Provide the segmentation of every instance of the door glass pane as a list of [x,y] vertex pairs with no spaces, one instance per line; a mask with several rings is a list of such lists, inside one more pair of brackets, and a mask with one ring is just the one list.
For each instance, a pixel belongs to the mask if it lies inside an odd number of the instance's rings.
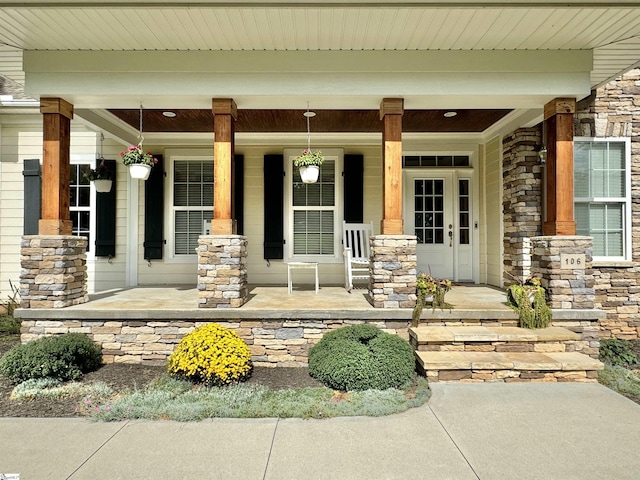
[[415,233],[421,243],[432,244],[439,239],[443,238],[444,211],[444,181],[440,179],[414,179]]
[[465,179],[461,179],[458,184],[459,196],[459,228],[458,232],[459,236],[459,245],[468,245],[470,242],[470,203],[469,180]]

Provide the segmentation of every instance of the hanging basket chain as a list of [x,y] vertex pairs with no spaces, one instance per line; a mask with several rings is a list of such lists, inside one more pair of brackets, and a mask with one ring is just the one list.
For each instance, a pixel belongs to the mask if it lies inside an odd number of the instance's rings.
[[98,160],[100,160],[100,162],[99,166],[104,166],[104,162],[105,160],[103,154],[103,146],[104,138],[104,134],[101,130],[100,135],[100,147],[99,156]]
[[307,150],[311,152],[310,143],[310,119],[311,115],[309,111],[309,105],[307,105],[307,113],[306,117],[307,129]]
[[143,139],[144,141],[143,132],[143,106],[141,102],[140,104],[139,125],[139,137],[138,135],[139,141],[138,146],[142,151]]

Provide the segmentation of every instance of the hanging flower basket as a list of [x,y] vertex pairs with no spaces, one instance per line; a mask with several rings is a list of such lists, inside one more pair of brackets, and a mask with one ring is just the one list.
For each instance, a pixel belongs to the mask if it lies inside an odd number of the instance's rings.
[[101,193],[106,193],[110,192],[112,187],[113,181],[110,179],[97,179],[93,181],[96,189],[96,192]]
[[110,191],[113,183],[113,174],[104,163],[104,159],[98,159],[102,162],[94,169],[87,169],[82,172],[84,177],[91,182],[93,182],[97,192],[100,193],[105,193]]
[[294,166],[299,168],[301,177],[304,183],[313,183],[317,182],[319,174],[319,167],[323,164],[324,158],[319,150],[314,152],[309,149],[305,149],[299,156],[294,159]]
[[151,170],[151,166],[144,164],[130,164],[129,167],[129,171],[131,178],[135,179],[144,180],[148,180]]
[[129,167],[129,171],[132,178],[145,180],[148,179],[151,169],[158,161],[150,152],[144,153],[140,145],[136,146],[130,145],[126,151],[120,152],[123,164]]
[[301,179],[302,179],[303,183],[313,183],[317,182],[319,175],[319,167],[314,165],[310,165],[312,166],[307,166],[299,167]]

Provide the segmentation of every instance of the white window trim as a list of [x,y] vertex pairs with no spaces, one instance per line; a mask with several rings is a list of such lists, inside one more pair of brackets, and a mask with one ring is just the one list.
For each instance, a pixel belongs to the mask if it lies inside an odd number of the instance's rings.
[[618,143],[623,142],[625,145],[625,198],[613,197],[595,197],[591,198],[579,197],[574,196],[574,206],[576,201],[590,203],[623,203],[623,256],[593,256],[593,263],[620,262],[628,262],[632,261],[632,211],[631,185],[631,139],[628,137],[583,137],[575,136],[574,143],[579,142],[614,142]]
[[[86,258],[93,261],[97,258],[95,257],[96,211],[96,192],[94,182],[90,182],[90,203],[89,207],[74,207],[70,206],[70,211],[90,211],[89,239],[88,237],[89,248],[86,252]],[[78,155],[70,155],[70,165],[75,166],[84,164],[88,164],[94,170],[97,166],[98,161],[97,161],[94,155],[82,154]]]
[[166,176],[166,184],[165,195],[166,207],[164,210],[164,236],[166,240],[166,253],[164,263],[183,264],[197,264],[198,257],[195,251],[189,254],[174,254],[174,233],[175,229],[174,225],[175,211],[173,203],[174,161],[206,161],[213,162],[213,149],[167,149],[165,152],[166,164],[165,168]]
[[301,152],[302,148],[289,148],[284,150],[285,179],[284,206],[285,210],[284,221],[285,241],[284,258],[285,262],[297,261],[301,262],[336,263],[343,263],[342,244],[342,225],[344,213],[343,195],[344,185],[344,150],[340,148],[321,148],[324,159],[335,160],[335,203],[334,226],[334,255],[293,255],[293,199],[292,193],[293,161]]

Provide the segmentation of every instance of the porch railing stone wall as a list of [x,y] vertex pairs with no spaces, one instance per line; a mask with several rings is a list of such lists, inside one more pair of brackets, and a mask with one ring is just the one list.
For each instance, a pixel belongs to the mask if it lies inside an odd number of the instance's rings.
[[506,286],[526,279],[531,275],[531,250],[530,237],[542,235],[542,168],[538,153],[542,144],[541,128],[535,127],[518,129],[503,139],[503,204],[504,238],[503,242],[504,252],[504,281]]
[[594,307],[606,311],[607,317],[601,321],[601,338],[640,339],[640,69],[636,68],[617,79],[599,88],[589,97],[578,103],[575,118],[575,135],[587,137],[614,137],[630,138],[631,147],[632,247],[632,262],[620,262],[594,263],[593,272],[595,287]]
[[70,236],[55,236],[33,235],[23,237],[21,243],[21,263],[20,286],[19,290],[21,308],[61,308],[84,303],[88,300],[87,287],[86,249],[88,243],[86,237]]
[[[188,320],[181,321],[173,320],[90,320],[76,319],[54,320],[26,320],[22,322],[22,343],[44,336],[76,332],[88,334],[93,340],[102,346],[104,363],[141,363],[165,365],[168,357],[183,337],[197,327],[211,322]],[[325,333],[344,326],[367,323],[378,327],[389,333],[396,334],[407,340],[409,321],[397,320],[364,320],[338,319],[334,320],[312,319],[299,320],[293,319],[274,320],[270,319],[230,319],[215,321],[220,325],[235,330],[250,348],[254,365],[270,367],[298,367],[307,365],[309,349],[320,340]]]
[[234,308],[241,307],[246,301],[248,296],[247,279],[247,237],[238,235],[204,235],[199,237],[197,250],[198,256],[198,306],[202,308]]
[[370,272],[369,293],[370,301],[375,308],[414,308],[416,303],[417,263],[416,249],[417,241],[416,236],[399,235],[379,235],[370,237]]
[[[67,318],[63,319],[35,319],[23,318],[21,330],[22,343],[49,335],[58,335],[72,332],[85,333],[102,347],[104,363],[137,363],[163,365],[181,339],[188,333],[210,321],[198,319],[96,319]],[[295,319],[291,318],[275,319],[229,319],[215,319],[220,325],[235,330],[248,345],[255,365],[270,367],[298,367],[308,365],[308,350],[328,332],[344,326],[367,323],[408,340],[410,319]],[[598,358],[598,315],[585,311],[555,311],[552,325],[566,328],[580,335],[580,339],[568,343],[567,351],[575,351]],[[429,319],[428,326],[517,326],[517,318],[505,319],[457,318]]]
[[[592,237],[582,236],[541,236],[532,238],[532,273],[541,280],[541,284],[547,291],[548,303],[551,309],[593,309],[595,293],[592,266]],[[584,255],[584,265],[581,260],[568,266],[562,263],[562,255],[577,255]]]

